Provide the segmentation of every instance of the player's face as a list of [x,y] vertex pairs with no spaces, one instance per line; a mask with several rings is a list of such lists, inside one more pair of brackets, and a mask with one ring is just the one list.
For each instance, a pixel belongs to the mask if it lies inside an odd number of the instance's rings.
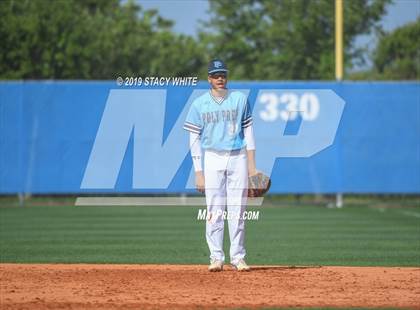
[[217,90],[226,88],[227,81],[227,77],[225,73],[214,73],[216,74],[209,75],[208,80],[211,85],[212,88]]

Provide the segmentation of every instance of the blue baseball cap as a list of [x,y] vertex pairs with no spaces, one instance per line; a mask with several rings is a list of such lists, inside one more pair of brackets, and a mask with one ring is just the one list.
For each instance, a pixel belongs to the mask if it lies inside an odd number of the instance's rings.
[[210,75],[214,74],[218,72],[223,72],[227,73],[228,71],[226,64],[221,60],[219,59],[215,59],[211,61],[210,62],[208,66],[208,74]]

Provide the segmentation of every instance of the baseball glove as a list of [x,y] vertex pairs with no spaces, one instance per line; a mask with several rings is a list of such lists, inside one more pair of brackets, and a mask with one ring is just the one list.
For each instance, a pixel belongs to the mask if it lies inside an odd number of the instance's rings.
[[256,174],[248,177],[248,197],[251,198],[262,197],[269,189],[271,185],[271,181],[269,177],[266,175],[260,172]]

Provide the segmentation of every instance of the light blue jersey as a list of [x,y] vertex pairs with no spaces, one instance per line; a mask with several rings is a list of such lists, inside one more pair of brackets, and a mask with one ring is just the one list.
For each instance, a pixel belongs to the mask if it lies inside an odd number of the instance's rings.
[[189,111],[183,128],[194,133],[200,134],[201,138],[201,145],[203,149],[212,149],[220,151],[238,150],[246,146],[244,139],[243,129],[252,125],[252,116],[249,104],[245,95],[238,91],[229,91],[223,101],[219,102],[213,97],[209,91],[193,101]]

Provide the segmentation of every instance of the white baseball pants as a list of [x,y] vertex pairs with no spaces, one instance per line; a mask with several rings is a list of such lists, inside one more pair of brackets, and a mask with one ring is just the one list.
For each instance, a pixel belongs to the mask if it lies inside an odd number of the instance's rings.
[[224,215],[228,220],[228,225],[230,241],[230,260],[234,265],[240,259],[244,258],[246,254],[244,245],[245,227],[245,222],[243,218],[243,214],[246,209],[248,180],[247,157],[246,148],[241,150],[221,152],[219,151],[206,151],[204,161],[205,189],[207,209],[207,214],[211,216],[206,222],[206,238],[210,252],[210,261],[215,259],[224,261],[225,257],[223,249],[224,227]]

